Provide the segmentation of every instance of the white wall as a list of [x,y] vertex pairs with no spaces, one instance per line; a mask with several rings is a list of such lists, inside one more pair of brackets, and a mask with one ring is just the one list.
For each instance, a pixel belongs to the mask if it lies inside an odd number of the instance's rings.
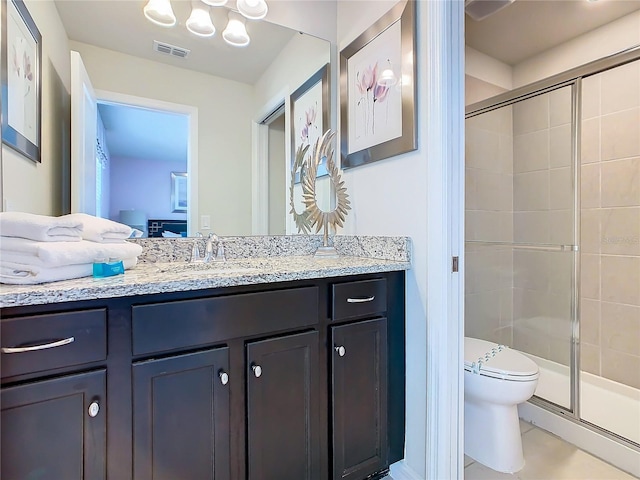
[[336,34],[336,0],[272,0],[268,2],[269,4],[269,10],[266,20],[276,24],[307,33],[329,41],[335,42]]
[[637,11],[608,24],[522,62],[514,67],[513,76],[513,88],[523,86],[584,64],[618,52],[627,48],[640,44],[640,11]]
[[80,52],[95,89],[148,98],[179,104],[196,106],[198,110],[198,204],[200,215],[210,215],[212,230],[221,235],[246,235],[251,233],[251,127],[253,88],[249,85],[167,65],[72,41],[71,48]]
[[70,182],[68,166],[70,134],[69,130],[70,108],[68,91],[70,87],[70,62],[67,36],[53,2],[26,0],[25,3],[42,36],[42,78],[41,163],[35,163],[3,144],[2,149],[2,183],[3,205],[5,210],[29,212],[48,215],[61,215],[69,205],[68,191]]
[[496,59],[465,45],[465,73],[468,75],[483,81],[500,87],[507,90],[513,89],[513,71],[512,67]]

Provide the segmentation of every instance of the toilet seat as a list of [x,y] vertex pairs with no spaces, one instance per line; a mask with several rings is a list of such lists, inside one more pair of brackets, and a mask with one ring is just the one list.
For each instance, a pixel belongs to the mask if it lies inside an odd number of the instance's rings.
[[507,346],[475,338],[465,337],[464,342],[464,369],[471,373],[493,378],[511,381],[532,381],[538,379],[539,371],[537,364],[520,352],[513,350]]

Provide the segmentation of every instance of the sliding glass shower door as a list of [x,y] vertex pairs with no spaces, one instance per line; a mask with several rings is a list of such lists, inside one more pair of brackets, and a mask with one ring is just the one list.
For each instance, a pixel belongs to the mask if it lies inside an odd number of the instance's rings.
[[565,409],[572,410],[571,368],[574,351],[572,342],[575,316],[575,205],[576,145],[573,141],[575,125],[572,97],[578,88],[573,83],[487,109],[467,118],[466,125],[466,266],[466,335],[506,344],[529,355],[540,367],[541,373],[536,394]]
[[466,233],[465,334],[508,345],[529,355],[541,368],[536,403],[635,447],[640,446],[640,47],[601,60],[531,86],[469,106],[466,123]]

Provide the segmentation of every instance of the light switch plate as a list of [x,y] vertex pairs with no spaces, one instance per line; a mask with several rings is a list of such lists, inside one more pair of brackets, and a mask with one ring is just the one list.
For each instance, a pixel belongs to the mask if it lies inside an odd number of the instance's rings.
[[211,228],[210,223],[210,215],[201,215],[200,225],[200,229],[202,230],[209,229]]

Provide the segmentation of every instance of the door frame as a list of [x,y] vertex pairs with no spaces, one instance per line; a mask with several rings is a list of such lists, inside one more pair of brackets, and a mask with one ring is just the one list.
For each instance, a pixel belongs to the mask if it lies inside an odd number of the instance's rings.
[[199,214],[198,195],[198,108],[194,106],[169,102],[150,98],[142,97],[105,90],[95,89],[97,103],[105,103],[116,104],[184,115],[188,117],[189,130],[187,154],[187,174],[188,204],[187,209],[188,227],[187,236],[192,236],[198,228],[198,218]]

